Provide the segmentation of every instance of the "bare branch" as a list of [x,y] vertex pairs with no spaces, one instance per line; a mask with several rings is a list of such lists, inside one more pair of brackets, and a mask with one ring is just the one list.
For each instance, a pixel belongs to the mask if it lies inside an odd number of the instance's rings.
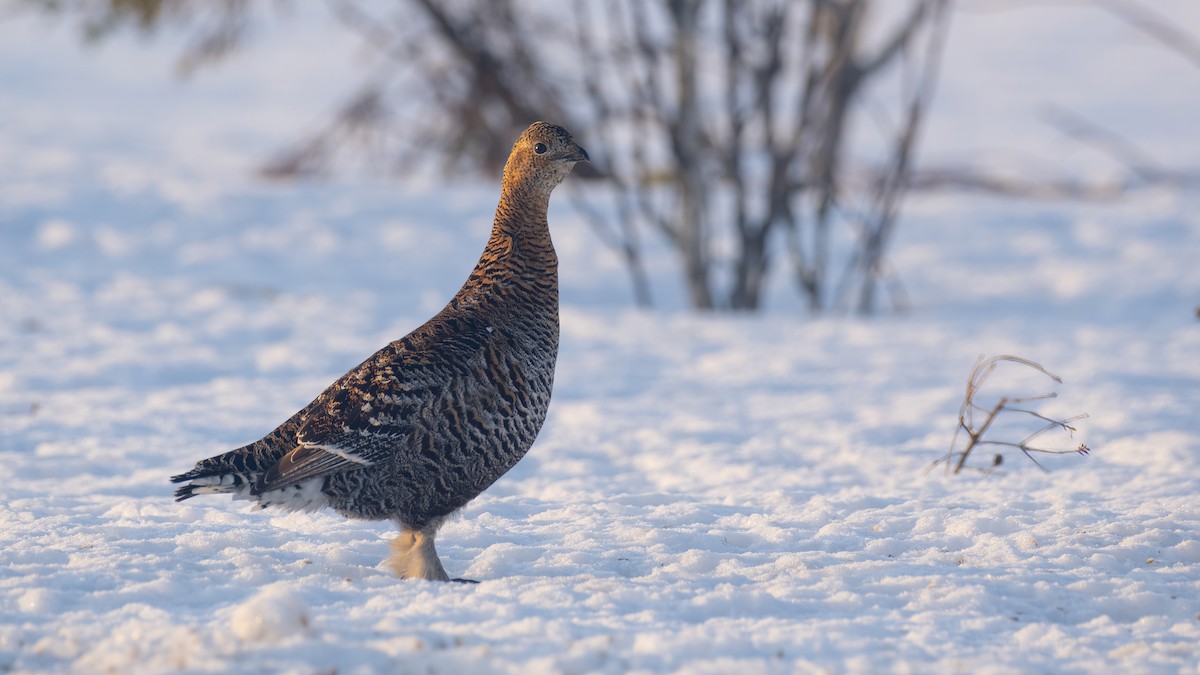
[[894,62],[897,54],[908,46],[918,30],[923,26],[929,7],[927,2],[919,2],[914,7],[907,18],[875,56],[868,60],[859,67],[860,77],[869,77],[888,65]]
[[1180,29],[1178,24],[1143,5],[1127,0],[1096,0],[1096,4],[1157,40],[1161,44],[1200,66],[1200,40],[1195,36]]
[[[877,0],[577,0],[552,8],[523,0],[401,0],[393,4],[347,0],[325,0],[331,15],[379,56],[357,90],[329,124],[271,160],[263,173],[280,178],[328,172],[346,155],[381,155],[390,169],[419,154],[424,166],[440,159],[445,170],[498,168],[507,156],[513,136],[536,118],[561,122],[597,148],[595,163],[576,167],[576,176],[604,180],[612,209],[574,201],[603,243],[621,252],[640,302],[650,298],[638,232],[662,236],[677,258],[693,308],[752,310],[760,307],[781,232],[797,287],[815,312],[827,305],[829,272],[841,259],[836,228],[856,225],[841,218],[838,205],[858,199],[876,202],[876,215],[858,243],[874,250],[856,258],[855,274],[869,273],[868,284],[888,273],[884,258],[901,193],[906,189],[919,114],[906,134],[897,131],[898,160],[889,163],[889,177],[863,190],[846,180],[857,106],[868,81],[887,91],[886,78],[906,76],[911,48],[936,28],[936,13],[949,0],[913,0],[884,27],[880,43],[865,48],[870,10]],[[89,17],[115,17],[116,24],[153,26],[164,20],[189,28],[204,53],[219,54],[240,44],[254,10],[288,0],[71,0]],[[907,97],[895,109],[912,109]]]
[[952,190],[980,192],[1001,196],[1045,201],[1066,200],[1091,201],[1112,201],[1141,186],[1128,181],[1117,181],[1102,183],[1087,183],[1070,179],[1044,180],[1031,181],[1012,177],[983,173],[971,167],[924,167],[913,172],[908,178],[908,185],[911,190],[932,192]]
[[1172,171],[1156,166],[1135,144],[1115,131],[1101,126],[1078,114],[1057,106],[1049,106],[1043,115],[1047,122],[1066,135],[1078,141],[1091,145],[1108,154],[1128,168],[1141,181],[1148,184],[1171,184],[1180,187],[1200,183],[1200,173],[1192,173]]

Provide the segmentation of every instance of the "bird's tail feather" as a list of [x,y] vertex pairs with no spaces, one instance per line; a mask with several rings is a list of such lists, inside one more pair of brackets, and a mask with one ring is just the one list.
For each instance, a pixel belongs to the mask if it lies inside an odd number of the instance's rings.
[[186,485],[181,486],[174,491],[175,501],[179,502],[198,495],[209,494],[234,493],[248,493],[255,477],[229,472],[221,472],[207,471],[198,467],[189,472],[171,477],[171,482],[176,483],[188,481]]
[[271,455],[283,452],[273,453],[270,446],[264,447],[264,441],[259,441],[200,461],[190,471],[170,477],[172,483],[188,483],[176,489],[175,494],[176,501],[182,501],[194,496],[206,494],[232,493],[236,496],[248,496],[250,488],[265,470],[265,466],[269,466],[273,463]]

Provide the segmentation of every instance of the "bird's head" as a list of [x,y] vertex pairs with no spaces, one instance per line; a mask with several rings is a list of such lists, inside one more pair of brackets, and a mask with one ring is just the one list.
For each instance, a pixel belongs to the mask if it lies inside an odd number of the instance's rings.
[[563,127],[539,121],[527,128],[516,141],[504,168],[504,184],[506,189],[515,189],[523,192],[548,196],[555,186],[563,181],[577,161],[590,161],[587,152],[575,142],[571,134]]

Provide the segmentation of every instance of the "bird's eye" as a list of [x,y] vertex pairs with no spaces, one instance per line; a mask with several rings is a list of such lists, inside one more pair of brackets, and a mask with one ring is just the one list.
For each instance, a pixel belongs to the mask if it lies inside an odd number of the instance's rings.
[[548,149],[546,144],[540,142],[535,144],[534,148],[534,152],[540,155],[545,153]]

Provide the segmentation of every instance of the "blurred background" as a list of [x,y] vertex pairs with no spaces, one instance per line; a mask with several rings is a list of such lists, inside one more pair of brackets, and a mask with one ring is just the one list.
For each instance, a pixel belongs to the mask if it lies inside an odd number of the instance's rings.
[[[1078,210],[1150,193],[1169,200],[1200,185],[1200,147],[1194,129],[1200,114],[1200,7],[1189,1],[1006,2],[997,0],[570,0],[421,0],[294,2],[284,0],[13,0],[3,9],[0,109],[0,218],[54,250],[88,237],[107,255],[154,241],[155,231],[176,207],[214,219],[268,220],[266,202],[242,205],[229,189],[294,190],[301,201],[333,184],[382,185],[425,196],[430,188],[494,185],[513,138],[530,122],[542,118],[572,128],[594,159],[578,169],[558,199],[591,235],[577,244],[597,260],[564,259],[564,266],[579,265],[580,296],[592,302],[706,310],[865,313],[939,301],[913,292],[897,243],[926,206],[945,216],[945,194],[964,210],[957,236],[1004,226],[988,217],[1077,220]],[[324,214],[310,223],[333,249],[354,228],[326,231]],[[187,264],[211,264],[221,255],[196,241]],[[396,204],[377,204],[352,220],[382,218]],[[451,219],[412,206],[414,219]]]

